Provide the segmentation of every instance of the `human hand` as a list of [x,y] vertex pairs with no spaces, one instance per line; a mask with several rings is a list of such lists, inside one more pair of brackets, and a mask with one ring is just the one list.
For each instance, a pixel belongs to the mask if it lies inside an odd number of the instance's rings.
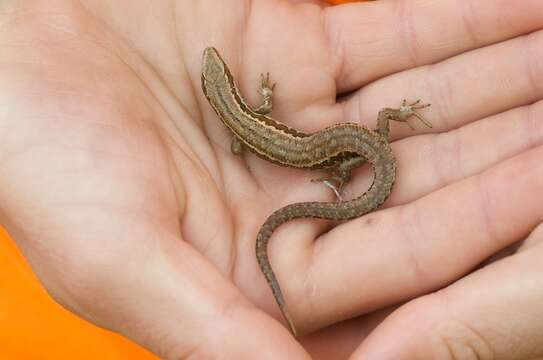
[[[347,317],[377,309],[381,310],[322,331],[306,339],[306,346],[316,358],[349,357],[353,359],[535,359],[543,355],[543,327],[540,318],[543,290],[541,255],[543,209],[540,198],[543,188],[543,124],[540,120],[543,111],[541,83],[543,68],[540,63],[543,40],[541,3],[529,1],[511,3],[488,1],[474,3],[446,1],[426,3],[409,2],[382,2],[364,10],[363,20],[356,24],[352,9],[335,8],[327,18],[329,24],[342,24],[339,29],[330,29],[332,33],[352,35],[342,41],[353,49],[344,59],[356,59],[343,69],[345,74],[353,74],[349,88],[363,87],[346,101],[346,121],[357,117],[369,119],[376,105],[365,105],[374,100],[409,96],[431,102],[433,107],[425,114],[435,127],[423,135],[411,136],[408,130],[395,127],[393,147],[399,163],[397,183],[384,210],[338,227],[315,244],[312,273],[327,274],[315,296],[332,312],[346,311]],[[315,314],[327,314],[319,308],[313,310]],[[345,53],[347,45],[335,45]],[[398,44],[390,50],[390,42]]]
[[[163,50],[160,43],[168,34],[161,32],[172,14],[169,2],[153,3],[153,10],[165,12],[155,17],[142,16],[144,3],[49,1],[5,1],[0,6],[0,105],[0,189],[1,223],[5,225],[49,293],[61,304],[94,323],[125,335],[164,358],[252,358],[261,351],[263,358],[308,357],[302,348],[281,325],[249,302],[236,286],[239,268],[238,244],[219,162],[204,126],[200,107],[204,103],[199,85],[201,49],[189,47],[190,56],[179,58],[175,42]],[[142,29],[142,19],[164,21]]]
[[[199,85],[201,49],[212,44],[223,51],[246,98],[256,105],[258,74],[269,70],[277,85],[274,116],[308,133],[341,121],[361,122],[373,128],[378,108],[396,105],[403,97],[419,97],[434,104],[426,116],[434,124],[434,133],[418,136],[400,127],[393,128],[394,149],[399,161],[398,181],[384,211],[341,225],[312,243],[326,225],[303,220],[281,227],[270,243],[270,257],[298,327],[308,331],[431,291],[461,277],[483,259],[516,240],[537,224],[534,193],[542,174],[524,161],[506,159],[518,154],[535,160],[539,138],[520,133],[522,113],[500,113],[539,100],[536,88],[529,88],[520,64],[513,76],[510,63],[465,74],[467,64],[497,60],[496,53],[504,52],[504,60],[518,55],[513,44],[500,42],[542,27],[535,2],[525,2],[498,14],[483,12],[470,30],[480,35],[471,39],[451,11],[462,7],[442,1],[432,16],[416,11],[411,13],[425,31],[414,42],[406,29],[399,31],[392,1],[323,10],[313,5],[255,1],[247,8],[237,1],[222,9],[215,2],[175,3],[153,2],[153,17],[139,4],[88,2],[82,7],[69,3],[33,2],[22,5],[5,1],[2,62],[9,75],[3,83],[2,97],[9,116],[2,116],[2,176],[0,180],[2,219],[51,294],[61,303],[94,322],[129,336],[164,357],[195,355],[240,357],[258,352],[279,358],[305,356],[283,329],[249,303],[245,297],[277,316],[275,305],[254,260],[254,236],[265,217],[280,206],[300,200],[333,197],[308,179],[316,176],[266,163],[251,155],[241,158],[229,154],[230,135],[204,101]],[[527,167],[527,178],[507,179],[525,182],[514,188],[524,216],[513,232],[500,232],[500,241],[481,240],[478,204],[464,204],[459,212],[449,198],[477,200],[473,178],[498,184],[486,197],[494,202],[504,186],[503,175],[515,166]],[[327,350],[339,354],[363,336],[359,329],[373,326],[365,318],[326,331]],[[519,208],[506,199],[508,208],[490,218],[488,223],[517,219]],[[492,94],[480,78],[501,84],[506,78],[517,86]],[[479,141],[475,146],[446,147],[452,138],[472,137]],[[378,342],[391,316],[359,350],[359,355]],[[363,89],[336,105],[335,93]],[[317,357],[322,335],[306,341]],[[438,68],[415,67],[459,55]],[[518,134],[515,139],[497,143],[494,134]],[[352,186],[361,191],[366,178],[360,172]],[[459,223],[471,232],[442,231]],[[447,14],[448,27],[436,21],[435,13]],[[406,241],[407,233],[424,230],[428,232]],[[401,334],[388,334],[386,348],[398,338]],[[461,55],[457,54],[493,43],[492,47]],[[507,20],[501,28],[492,27],[504,16]],[[498,127],[490,115],[505,118]],[[463,161],[451,162],[461,149]],[[447,81],[439,76],[461,73]],[[411,229],[413,219],[424,219]]]

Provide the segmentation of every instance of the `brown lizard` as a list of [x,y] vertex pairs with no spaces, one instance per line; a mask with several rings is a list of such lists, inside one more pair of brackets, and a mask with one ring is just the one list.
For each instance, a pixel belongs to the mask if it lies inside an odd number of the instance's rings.
[[[277,210],[269,216],[260,229],[256,238],[256,256],[260,267],[271,289],[281,312],[291,332],[296,335],[294,324],[286,306],[282,292],[270,264],[267,253],[267,245],[274,230],[282,224],[293,219],[302,218],[316,218],[334,220],[347,220],[362,216],[378,208],[390,194],[395,179],[396,163],[394,156],[387,140],[391,121],[405,122],[412,128],[407,121],[411,116],[415,116],[427,126],[431,127],[416,110],[430,105],[421,105],[419,101],[409,104],[404,100],[401,107],[397,109],[389,108],[382,109],[378,114],[376,131],[353,123],[343,123],[331,126],[312,134],[302,133],[266,115],[272,108],[273,86],[269,87],[269,75],[262,78],[260,91],[263,97],[263,104],[253,110],[242,98],[231,73],[216,49],[210,47],[205,49],[203,55],[202,86],[204,94],[221,120],[234,134],[231,146],[232,153],[238,154],[247,148],[264,159],[280,165],[304,169],[327,169],[331,175],[320,179],[337,194],[339,202],[306,202],[291,204]],[[351,171],[367,161],[372,165],[374,176],[373,183],[367,191],[353,200],[344,201],[341,197],[342,186],[349,180]]]

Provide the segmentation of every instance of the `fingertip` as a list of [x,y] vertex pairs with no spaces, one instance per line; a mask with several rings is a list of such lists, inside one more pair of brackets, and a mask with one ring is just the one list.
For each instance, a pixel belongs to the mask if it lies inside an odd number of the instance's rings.
[[227,312],[220,319],[214,320],[216,326],[207,326],[208,331],[202,344],[195,349],[191,355],[197,358],[212,358],[261,359],[310,359],[307,353],[285,327],[255,307],[240,306]]
[[441,305],[438,305],[433,297],[423,297],[405,305],[394,312],[380,325],[371,334],[352,355],[351,360],[401,360],[424,359],[449,359],[451,354],[441,341],[442,339],[439,335],[442,324],[439,316],[434,316],[439,313],[433,309],[439,308],[442,312]]

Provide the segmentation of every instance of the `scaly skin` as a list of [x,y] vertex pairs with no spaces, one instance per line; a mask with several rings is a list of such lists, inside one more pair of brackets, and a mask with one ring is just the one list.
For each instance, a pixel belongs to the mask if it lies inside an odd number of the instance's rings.
[[[324,183],[334,191],[340,200],[339,202],[305,202],[288,205],[274,212],[263,224],[256,238],[256,254],[259,265],[271,289],[282,314],[286,321],[291,332],[296,335],[294,323],[286,307],[283,295],[268,258],[267,245],[274,230],[285,222],[299,218],[315,218],[333,220],[347,220],[362,216],[378,208],[390,194],[395,180],[396,162],[387,139],[391,121],[406,122],[412,116],[419,118],[425,125],[429,126],[415,110],[429,106],[419,104],[419,100],[409,105],[404,101],[401,107],[397,109],[385,108],[379,112],[376,131],[351,123],[343,123],[326,128],[313,134],[302,133],[266,115],[272,108],[272,87],[268,85],[269,77],[262,78],[261,91],[264,101],[256,110],[249,107],[244,101],[239,93],[228,67],[215,48],[206,48],[203,55],[202,85],[203,91],[215,111],[223,122],[233,133],[232,152],[239,154],[243,148],[247,148],[264,159],[280,165],[305,169],[328,169],[332,175],[321,179]],[[353,200],[345,201],[341,198],[341,190],[345,182],[349,180],[351,171],[367,161],[372,165],[375,180],[367,191]]]

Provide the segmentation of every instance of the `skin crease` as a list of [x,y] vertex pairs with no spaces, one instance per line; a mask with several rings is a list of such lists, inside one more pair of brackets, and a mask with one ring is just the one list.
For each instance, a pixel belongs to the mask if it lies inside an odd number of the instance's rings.
[[[131,338],[165,359],[265,358],[270,359],[534,359],[543,357],[543,296],[542,257],[543,181],[543,101],[543,15],[540,0],[424,1],[386,1],[331,7],[313,1],[156,1],[152,3],[140,1],[5,1],[0,2],[0,223],[6,227],[53,298],[82,317]],[[373,127],[378,109],[418,98],[433,104],[425,116],[433,125],[432,130],[415,123],[416,131],[392,124],[392,147],[398,162],[397,180],[391,196],[381,210],[330,229],[330,224],[305,219],[281,226],[270,241],[269,256],[300,331],[312,334],[294,340],[277,320],[280,316],[254,258],[254,237],[266,216],[281,206],[303,200],[332,200],[334,194],[308,181],[319,174],[278,167],[247,153],[241,157],[230,154],[230,135],[214,114],[200,90],[201,50],[212,45],[222,51],[247,102],[257,105],[260,73],[269,71],[276,82],[273,117],[307,133],[335,123],[349,121]],[[346,189],[348,196],[361,193],[372,176],[361,168]],[[479,264],[500,252],[483,269]],[[349,96],[336,101],[336,95],[349,92]]]

